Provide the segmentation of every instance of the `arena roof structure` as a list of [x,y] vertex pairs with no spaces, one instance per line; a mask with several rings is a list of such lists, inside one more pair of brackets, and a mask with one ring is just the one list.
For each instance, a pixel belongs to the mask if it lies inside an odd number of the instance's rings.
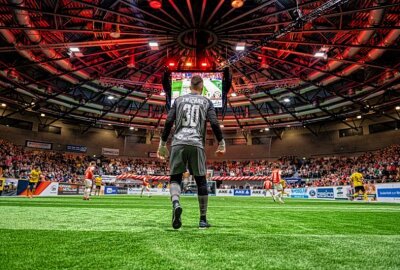
[[[351,0],[347,1],[309,0],[250,0],[244,1],[212,0],[180,0],[97,0],[93,1],[73,0],[0,0],[0,101],[12,109],[0,117],[5,118],[24,111],[31,111],[49,118],[48,125],[60,119],[78,122],[90,127],[110,126],[121,128],[136,128],[157,129],[162,127],[166,116],[165,99],[161,82],[165,68],[188,69],[189,63],[191,67],[217,70],[228,65],[232,73],[232,87],[228,95],[227,109],[218,112],[225,129],[274,129],[297,126],[309,127],[309,124],[333,121],[341,121],[351,126],[346,119],[354,119],[378,113],[389,117],[400,103],[400,48],[399,44],[400,26],[400,0]],[[326,4],[334,3],[330,8],[322,9]],[[314,18],[304,20],[312,13]]]

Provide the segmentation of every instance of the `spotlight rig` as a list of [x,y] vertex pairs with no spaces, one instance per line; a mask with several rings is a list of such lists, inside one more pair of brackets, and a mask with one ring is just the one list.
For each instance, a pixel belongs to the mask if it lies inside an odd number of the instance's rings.
[[297,17],[294,21],[285,27],[275,32],[271,35],[264,38],[259,41],[253,42],[246,42],[252,45],[245,50],[239,52],[220,64],[219,68],[222,69],[230,66],[234,64],[242,58],[248,55],[252,52],[256,51],[261,47],[268,44],[271,41],[284,36],[293,31],[302,27],[303,25],[316,19],[330,10],[344,4],[352,0],[333,0],[327,2],[306,15],[303,15],[298,8],[295,13]]

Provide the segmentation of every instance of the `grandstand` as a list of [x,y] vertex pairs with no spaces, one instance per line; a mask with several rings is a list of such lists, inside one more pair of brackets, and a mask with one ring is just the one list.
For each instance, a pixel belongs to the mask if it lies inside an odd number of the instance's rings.
[[71,0],[0,0],[0,244],[0,269],[385,269],[400,269],[400,111],[400,0],[188,0],[184,1],[168,0]]

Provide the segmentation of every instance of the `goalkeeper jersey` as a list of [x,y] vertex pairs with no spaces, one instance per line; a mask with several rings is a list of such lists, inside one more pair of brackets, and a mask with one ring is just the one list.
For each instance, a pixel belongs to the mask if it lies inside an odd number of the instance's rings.
[[190,145],[204,149],[207,125],[206,123],[209,119],[213,131],[218,141],[221,141],[223,138],[222,134],[213,104],[208,98],[197,94],[190,93],[177,98],[174,103],[169,113],[165,124],[165,128],[162,135],[162,140],[167,141],[171,128],[175,122],[175,132],[173,137],[172,146],[179,145]]

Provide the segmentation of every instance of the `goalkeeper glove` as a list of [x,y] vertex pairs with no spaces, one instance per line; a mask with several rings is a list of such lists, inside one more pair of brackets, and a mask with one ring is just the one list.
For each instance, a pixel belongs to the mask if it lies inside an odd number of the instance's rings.
[[165,142],[161,140],[160,141],[160,142],[157,153],[158,158],[163,159],[164,159],[168,158],[169,154],[169,152],[166,145],[166,142]]
[[219,157],[224,155],[226,151],[226,148],[224,139],[223,139],[219,142],[217,150],[215,154]]

